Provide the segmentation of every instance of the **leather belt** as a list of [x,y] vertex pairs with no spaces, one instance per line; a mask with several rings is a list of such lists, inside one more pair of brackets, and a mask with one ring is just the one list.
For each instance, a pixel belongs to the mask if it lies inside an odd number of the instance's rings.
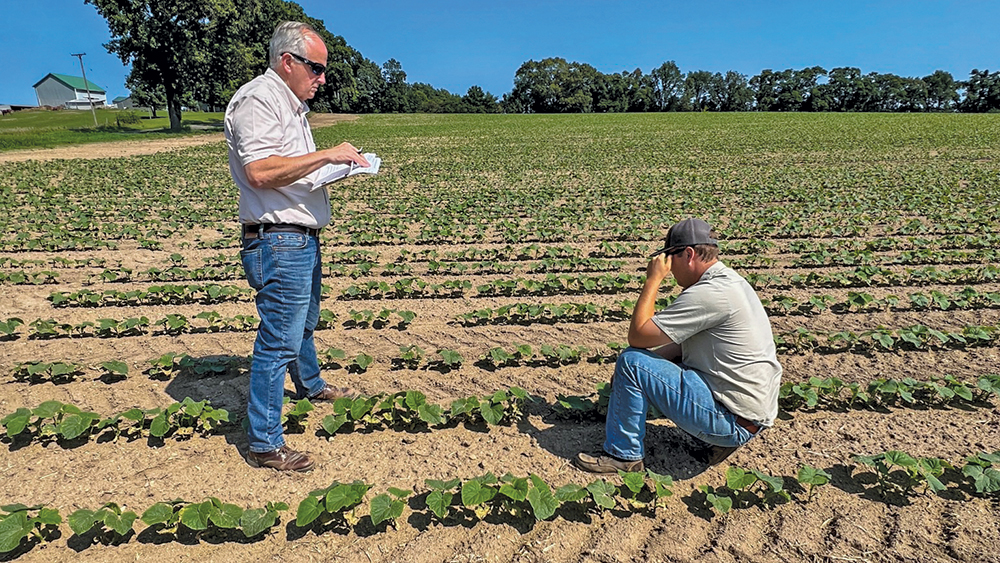
[[261,224],[246,224],[242,225],[242,234],[243,238],[257,238],[258,233],[263,232],[291,232],[308,235],[309,236],[318,237],[321,229],[311,228],[299,225],[282,223],[265,223]]
[[752,434],[756,435],[761,429],[761,427],[738,415],[735,416],[735,421],[738,425],[742,427],[748,431]]

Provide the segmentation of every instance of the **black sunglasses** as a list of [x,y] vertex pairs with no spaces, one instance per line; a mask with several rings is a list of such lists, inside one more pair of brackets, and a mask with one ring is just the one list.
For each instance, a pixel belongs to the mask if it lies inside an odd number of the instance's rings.
[[291,52],[285,52],[300,62],[308,66],[314,75],[318,76],[324,74],[326,69],[324,65],[314,62],[306,58]]

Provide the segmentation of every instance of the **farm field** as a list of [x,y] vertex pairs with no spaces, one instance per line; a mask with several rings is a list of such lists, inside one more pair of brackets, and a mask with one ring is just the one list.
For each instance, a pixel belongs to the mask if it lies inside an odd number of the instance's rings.
[[[115,158],[0,162],[0,200],[6,212],[0,242],[0,514],[1,561],[472,561],[1000,561],[1000,411],[1000,260],[1000,117],[991,115],[755,114],[471,116],[378,115],[314,130],[318,147],[348,140],[384,158],[379,176],[348,179],[331,186],[332,224],[323,231],[326,292],[317,344],[328,382],[348,384],[374,400],[332,405],[289,402],[288,443],[318,458],[314,472],[288,475],[247,466],[243,417],[256,311],[238,259],[237,197],[221,142],[171,152]],[[786,384],[778,422],[719,466],[708,468],[692,454],[695,441],[660,419],[647,432],[647,474],[597,480],[570,465],[577,451],[599,449],[603,438],[599,386],[610,377],[651,250],[659,247],[668,225],[693,214],[707,219],[721,235],[722,260],[748,277],[770,312]],[[110,503],[109,513],[91,529],[92,513]],[[665,283],[660,295],[666,302],[678,289]]]

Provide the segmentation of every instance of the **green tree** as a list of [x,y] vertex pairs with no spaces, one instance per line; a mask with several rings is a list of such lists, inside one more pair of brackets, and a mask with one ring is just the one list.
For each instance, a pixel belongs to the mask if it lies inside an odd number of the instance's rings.
[[965,90],[965,97],[959,105],[959,109],[964,112],[982,113],[992,111],[1000,111],[1000,72],[991,73],[987,70],[972,69],[968,80],[961,83],[961,87]]
[[204,2],[196,0],[84,0],[97,8],[99,14],[107,20],[112,39],[105,46],[109,52],[118,56],[124,64],[132,67],[129,77],[132,82],[146,85],[146,91],[154,91],[162,86],[171,130],[179,130],[181,123],[181,98],[198,86],[209,52],[211,24],[219,11],[231,7],[231,0]]
[[687,74],[684,81],[683,98],[687,105],[694,111],[702,111],[715,109],[710,96],[711,91],[714,78],[712,73],[708,71],[694,71]]
[[484,92],[478,85],[471,86],[461,101],[465,107],[465,111],[471,113],[496,113],[500,110],[497,97],[488,92]]
[[959,85],[950,73],[940,70],[938,70],[930,75],[923,77],[922,81],[927,85],[927,109],[931,111],[948,111],[953,110],[959,99],[958,90]]
[[408,104],[408,99],[409,89],[406,82],[406,74],[399,62],[393,58],[391,58],[383,64],[382,71],[382,75],[385,81],[385,89],[382,96],[381,105],[382,111],[389,112],[404,112],[409,111]]
[[659,111],[679,111],[681,103],[684,81],[684,77],[674,61],[668,61],[650,72],[655,105]]

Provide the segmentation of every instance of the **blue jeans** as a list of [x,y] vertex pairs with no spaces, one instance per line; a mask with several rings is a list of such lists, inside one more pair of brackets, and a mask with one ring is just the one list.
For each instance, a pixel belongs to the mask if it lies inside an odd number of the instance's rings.
[[321,270],[319,238],[297,232],[258,233],[258,238],[244,238],[241,259],[250,286],[257,290],[256,305],[260,319],[252,359],[247,415],[249,422],[249,450],[258,453],[272,451],[285,445],[281,422],[285,375],[291,376],[298,397],[307,397],[319,393],[327,383],[321,378],[313,334],[319,318],[321,287]]
[[728,447],[743,445],[755,436],[736,423],[736,416],[714,398],[707,384],[697,372],[687,369],[648,350],[627,347],[617,359],[606,424],[606,440],[603,447],[605,452],[625,460],[639,460],[645,457],[644,443],[647,413],[651,404],[683,430],[709,444]]

